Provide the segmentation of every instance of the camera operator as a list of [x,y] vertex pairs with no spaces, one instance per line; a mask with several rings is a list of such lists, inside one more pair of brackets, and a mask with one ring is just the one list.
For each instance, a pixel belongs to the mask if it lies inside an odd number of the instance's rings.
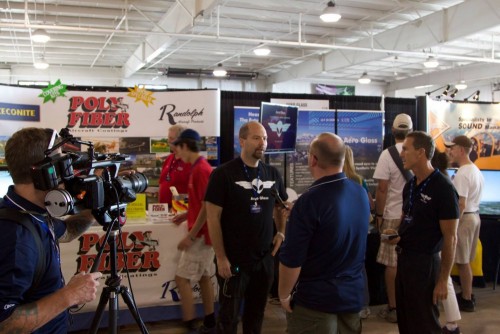
[[[11,220],[1,219],[2,232],[0,236],[0,311],[0,333],[67,333],[68,314],[67,310],[70,306],[89,302],[95,299],[100,273],[78,273],[65,285],[61,270],[58,242],[69,242],[83,233],[95,220],[89,209],[78,215],[72,216],[63,221],[50,217],[45,207],[45,196],[48,191],[35,189],[31,174],[31,166],[45,158],[44,151],[53,145],[54,131],[50,129],[32,128],[25,128],[15,132],[7,142],[5,149],[5,157],[14,185],[10,186],[7,194],[0,202],[0,210],[7,208],[15,209],[22,214],[28,215],[42,243],[46,254],[39,254],[37,246],[38,238],[27,228]],[[45,256],[45,266],[42,271],[41,279],[36,281],[39,256]]]

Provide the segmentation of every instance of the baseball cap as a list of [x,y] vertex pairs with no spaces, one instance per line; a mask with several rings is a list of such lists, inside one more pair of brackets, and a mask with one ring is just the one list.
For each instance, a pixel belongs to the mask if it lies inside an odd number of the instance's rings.
[[197,142],[201,140],[201,138],[198,132],[192,129],[187,129],[183,131],[182,131],[178,138],[174,141],[172,143],[173,145],[177,145],[186,140],[193,140]]
[[413,127],[412,121],[410,116],[406,114],[402,113],[398,114],[394,120],[393,124],[393,128],[395,129],[402,130],[411,130]]
[[464,135],[461,135],[456,137],[450,142],[445,142],[445,146],[448,147],[448,148],[453,146],[456,145],[466,148],[471,148],[473,144],[471,139]]

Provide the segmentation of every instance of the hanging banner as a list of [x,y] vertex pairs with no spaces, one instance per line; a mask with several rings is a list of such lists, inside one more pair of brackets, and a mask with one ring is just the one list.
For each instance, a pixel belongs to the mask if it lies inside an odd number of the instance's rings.
[[470,156],[471,160],[481,169],[489,169],[500,170],[500,105],[496,104],[454,103],[448,103],[444,101],[436,101],[427,98],[427,131],[435,140],[437,148],[441,151],[445,150],[444,142],[451,141],[457,136],[461,135],[465,135],[471,139],[473,143],[473,147]]
[[117,137],[153,137],[166,136],[167,129],[173,124],[180,124],[198,131],[201,136],[220,136],[220,91],[216,90],[185,91],[177,92],[150,92],[136,87],[128,92],[65,91],[63,95],[53,99],[48,99],[44,89],[4,86],[0,86],[0,135],[10,135],[21,128],[32,126],[59,129],[68,127],[74,136]]
[[339,110],[337,116],[337,134],[344,140],[345,144],[352,148],[354,157],[356,171],[365,179],[371,193],[376,189],[376,184],[373,178],[373,174],[375,170],[377,162],[383,148],[383,129],[384,111],[367,111]]
[[297,136],[296,149],[295,153],[288,154],[289,167],[287,170],[287,186],[293,189],[298,194],[303,193],[314,181],[309,171],[308,164],[308,152],[310,143],[318,134],[325,132],[335,132],[335,110],[299,110],[297,125]]
[[291,99],[273,98],[269,101],[272,103],[281,104],[300,107],[298,109],[316,110],[325,109],[329,109],[329,99],[322,100],[310,99]]

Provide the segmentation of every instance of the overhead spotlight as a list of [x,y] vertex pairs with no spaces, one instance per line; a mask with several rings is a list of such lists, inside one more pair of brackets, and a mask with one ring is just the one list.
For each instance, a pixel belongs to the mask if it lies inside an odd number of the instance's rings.
[[461,80],[460,83],[456,84],[455,87],[455,88],[459,90],[463,90],[467,88],[467,85],[464,80]]
[[472,94],[465,98],[464,97],[464,102],[467,102],[469,98],[472,98],[472,100],[477,101],[479,100],[480,92],[480,90],[478,90],[472,93]]
[[225,77],[227,75],[227,71],[221,66],[223,65],[219,63],[215,69],[213,71],[213,75],[216,77]]
[[341,18],[341,15],[335,7],[335,5],[334,1],[329,1],[326,8],[325,8],[320,16],[320,18],[323,22],[332,23],[338,22]]
[[458,89],[456,88],[455,88],[451,90],[449,96],[451,99],[455,98],[456,94],[458,93]]
[[33,42],[40,43],[46,43],[50,40],[50,36],[45,29],[37,29],[32,33],[31,38],[31,39]]
[[426,68],[435,68],[439,66],[439,63],[437,59],[432,56],[429,56],[425,62],[423,63]]
[[445,85],[443,86],[442,86],[434,90],[426,92],[425,94],[429,96],[433,93],[444,88],[446,89],[442,92],[443,93],[438,96],[442,96],[441,95],[447,96],[448,92],[450,88],[450,85]]
[[48,68],[49,66],[49,64],[45,61],[46,60],[42,57],[34,62],[33,66],[37,69],[44,70]]
[[450,88],[450,85],[447,85],[445,89],[441,94],[443,96],[447,96],[449,92]]
[[371,81],[372,80],[368,77],[367,72],[363,72],[362,76],[358,79],[358,82],[361,84],[369,84]]
[[266,56],[270,54],[271,50],[266,46],[261,46],[253,50],[254,54],[258,56]]

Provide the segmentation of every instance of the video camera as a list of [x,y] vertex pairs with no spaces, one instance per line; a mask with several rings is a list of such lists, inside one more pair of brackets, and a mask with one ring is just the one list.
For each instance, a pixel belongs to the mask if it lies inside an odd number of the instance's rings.
[[[127,204],[136,200],[136,193],[143,193],[148,186],[148,181],[145,175],[137,172],[127,176],[117,176],[121,163],[130,159],[127,155],[115,154],[100,154],[96,153],[92,142],[81,141],[70,134],[69,129],[65,128],[60,131],[59,135],[55,130],[48,148],[44,153],[46,158],[30,167],[35,188],[41,190],[49,190],[45,198],[45,203],[47,210],[52,216],[59,217],[78,213],[83,209],[91,209],[94,216],[101,225],[111,222],[113,218],[124,214]],[[87,152],[65,150],[63,146],[68,146],[70,142],[74,148],[78,144],[88,146]],[[58,135],[62,138],[59,142],[55,143],[55,139]]]

